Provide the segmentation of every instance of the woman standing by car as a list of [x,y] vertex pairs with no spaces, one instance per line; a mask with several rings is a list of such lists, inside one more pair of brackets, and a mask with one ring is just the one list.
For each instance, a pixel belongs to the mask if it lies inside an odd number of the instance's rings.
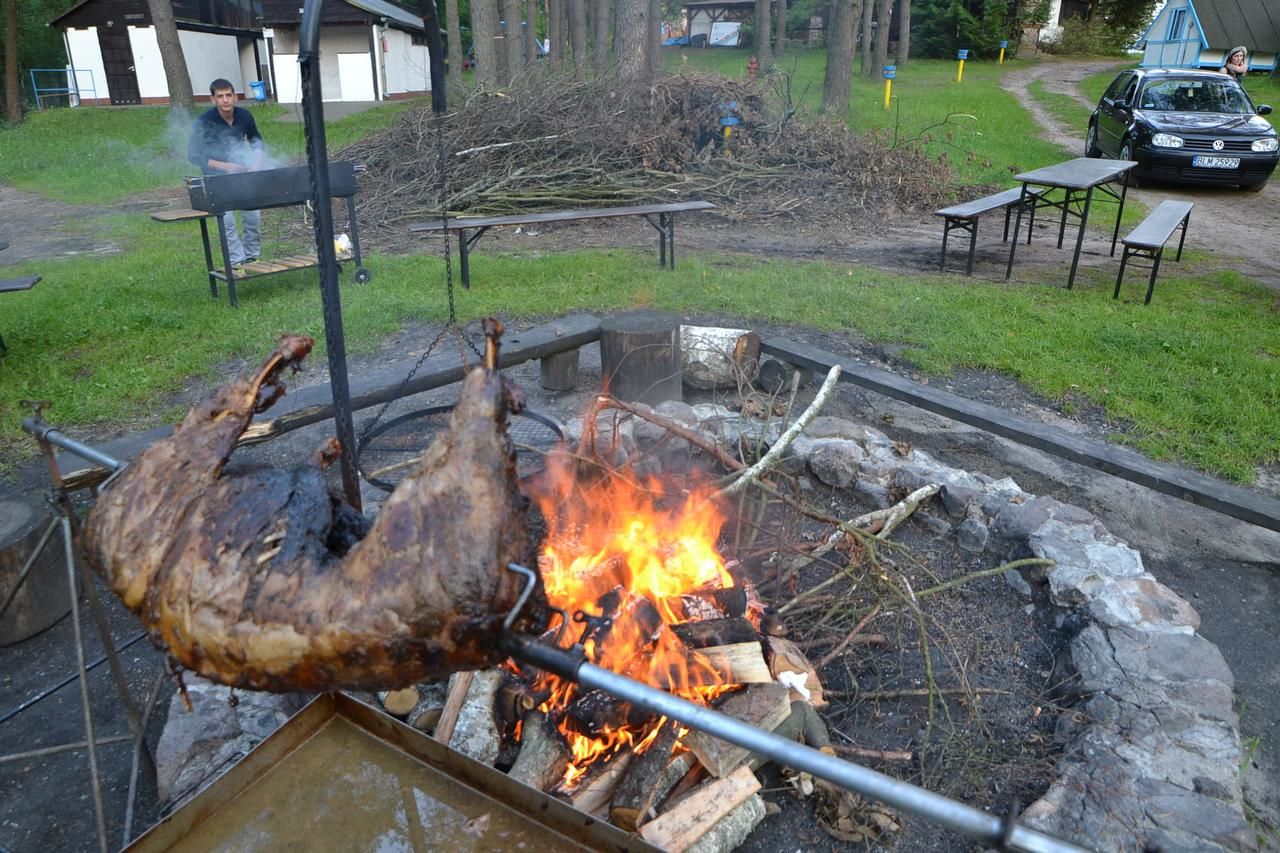
[[1243,46],[1238,46],[1231,49],[1224,65],[1220,70],[1239,82],[1244,77],[1248,69],[1248,50]]

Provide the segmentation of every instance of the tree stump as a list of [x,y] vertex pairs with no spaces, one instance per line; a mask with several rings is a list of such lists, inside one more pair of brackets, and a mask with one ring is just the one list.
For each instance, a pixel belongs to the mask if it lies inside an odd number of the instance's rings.
[[[36,557],[28,575],[0,620],[0,646],[6,646],[29,638],[48,628],[64,616],[70,608],[62,531],[56,528],[40,553]],[[7,599],[16,587],[23,568],[33,553],[51,522],[55,521],[54,515],[41,501],[24,497],[0,498],[0,605]]]
[[677,318],[652,312],[639,311],[620,314],[602,321],[600,342],[603,377],[606,389],[617,399],[629,402],[642,402],[652,406],[667,400],[682,401],[682,386],[680,360],[679,322]]

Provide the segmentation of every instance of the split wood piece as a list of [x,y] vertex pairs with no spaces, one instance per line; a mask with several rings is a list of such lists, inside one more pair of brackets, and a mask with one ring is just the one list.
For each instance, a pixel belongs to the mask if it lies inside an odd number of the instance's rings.
[[[765,731],[772,731],[791,714],[791,704],[788,687],[776,684],[749,684],[743,692],[728,697],[717,710]],[[715,778],[725,778],[744,763],[750,755],[748,750],[713,737],[702,732],[693,732],[684,743]]]
[[515,780],[542,791],[551,789],[562,780],[570,757],[564,740],[544,713],[535,710],[524,717],[522,729],[522,745],[519,754],[508,775]]
[[749,330],[683,325],[679,329],[681,364],[684,385],[694,388],[737,387],[741,384],[740,380],[753,381],[758,370],[760,343],[759,336]]
[[687,651],[686,660],[692,666],[706,666],[713,670],[726,684],[769,684],[775,681],[774,676],[765,660],[759,639],[746,642],[700,648]]
[[495,712],[501,729],[511,729],[518,721],[522,720],[540,704],[527,686],[510,673],[504,672],[504,677],[495,697]]
[[453,731],[448,742],[451,748],[487,765],[492,765],[501,750],[501,735],[494,711],[494,700],[504,674],[496,670],[486,670],[475,673],[468,688]]
[[647,311],[637,311],[618,314],[600,323],[600,349],[604,382],[610,394],[620,400],[646,403],[653,406],[667,400],[682,401],[679,324],[675,317]]
[[575,809],[590,814],[602,816],[611,800],[618,785],[635,755],[629,751],[618,754],[615,758],[569,796],[569,800]]
[[629,703],[603,690],[592,689],[579,692],[564,710],[564,724],[572,731],[591,737],[600,737],[607,731],[642,722],[650,717],[648,711],[638,711]]
[[739,767],[734,773],[724,778],[712,780],[693,791],[680,802],[654,820],[641,827],[640,834],[645,840],[670,853],[683,853],[727,815],[761,789],[761,784],[749,767]]
[[769,637],[767,642],[769,649],[769,668],[776,680],[784,672],[794,672],[807,676],[804,685],[809,694],[807,698],[792,687],[790,696],[792,700],[804,700],[818,708],[825,707],[827,703],[818,673],[802,650],[792,641],[779,637]]
[[[804,700],[791,701],[789,716],[772,730],[777,736],[805,744],[833,756],[837,750],[831,743],[828,731],[824,721],[813,706]],[[770,757],[757,753],[752,753],[746,765],[757,770],[770,762]]]
[[448,680],[438,682],[426,683],[419,685],[420,700],[415,708],[405,716],[405,722],[412,727],[420,731],[433,732],[438,726],[443,713],[448,691]]
[[404,717],[414,710],[421,698],[418,690],[414,685],[406,688],[390,691],[378,691],[377,696],[383,707],[389,713],[398,717]]
[[435,739],[447,745],[451,738],[468,691],[475,676],[475,671],[465,671],[456,673],[450,677],[446,699],[440,718],[433,735]]
[[679,623],[668,626],[673,633],[690,649],[698,649],[707,647],[755,641],[759,641],[759,635],[752,623],[744,618],[725,618]]
[[727,853],[739,847],[763,820],[767,812],[764,799],[758,794],[753,794],[714,824],[703,836],[685,849],[684,853]]
[[649,819],[651,810],[687,772],[693,761],[684,756],[684,763],[672,758],[672,753],[678,741],[682,724],[673,720],[668,720],[645,752],[634,759],[618,785],[611,802],[610,822],[628,831],[634,831],[642,823]]

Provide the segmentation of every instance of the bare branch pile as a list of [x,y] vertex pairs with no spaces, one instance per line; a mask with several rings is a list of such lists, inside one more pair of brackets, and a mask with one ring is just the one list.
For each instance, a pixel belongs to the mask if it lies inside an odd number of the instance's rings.
[[[758,85],[707,74],[682,74],[644,85],[606,77],[588,81],[543,77],[519,90],[475,94],[441,120],[424,107],[406,112],[393,126],[344,150],[340,156],[367,164],[359,198],[361,222],[390,225],[440,216],[440,163],[445,162],[449,214],[496,215],[554,209],[696,199],[714,201],[731,218],[760,220],[783,216],[816,220],[865,219],[868,214],[910,209],[933,209],[943,202],[950,177],[947,167],[910,149],[886,149],[837,125],[799,119],[790,104],[777,104]],[[720,118],[730,112],[742,120],[727,143],[722,138]]]

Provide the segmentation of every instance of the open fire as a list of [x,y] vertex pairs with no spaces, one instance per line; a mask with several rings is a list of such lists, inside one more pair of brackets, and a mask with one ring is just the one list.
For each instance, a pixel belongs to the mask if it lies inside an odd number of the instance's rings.
[[[752,593],[737,582],[716,547],[725,518],[714,497],[715,489],[692,476],[679,484],[620,471],[592,481],[579,477],[571,456],[552,457],[536,500],[549,528],[539,563],[549,602],[575,619],[564,633],[563,644],[580,642],[589,661],[703,705],[737,685],[727,667],[686,644],[676,632],[683,626],[705,620],[744,616],[757,628],[762,608]],[[609,762],[622,752],[643,753],[661,732],[665,718],[633,719],[629,708],[606,697],[581,693],[577,685],[540,672],[530,692],[547,698],[539,706],[566,739],[571,756],[562,787],[572,790],[596,763]]]

